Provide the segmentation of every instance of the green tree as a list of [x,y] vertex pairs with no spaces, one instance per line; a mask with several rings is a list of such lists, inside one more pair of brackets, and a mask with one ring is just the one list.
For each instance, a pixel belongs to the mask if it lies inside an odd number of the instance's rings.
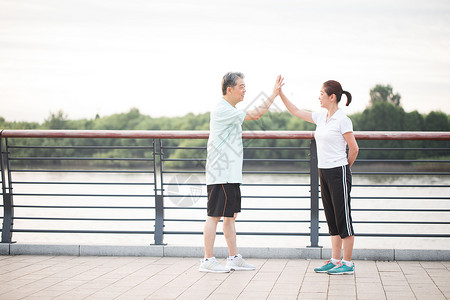
[[449,131],[450,129],[448,115],[442,112],[438,111],[431,111],[425,118],[425,125],[423,129],[423,130],[430,131]]
[[65,111],[60,110],[56,113],[51,113],[50,115],[45,121],[42,126],[44,130],[45,129],[69,129],[67,128],[66,128],[68,119],[67,118],[67,114],[63,112]]
[[404,129],[408,131],[422,131],[424,128],[424,118],[422,114],[421,115],[418,111],[414,111],[405,114],[404,123]]
[[[404,123],[404,130],[409,131],[422,131],[424,127],[424,116],[417,111],[413,111],[405,114]],[[403,142],[403,146],[410,149],[409,150],[404,152],[404,159],[415,159],[424,155],[423,151],[416,151],[410,150],[413,148],[418,148],[425,147],[426,145],[425,141],[408,140]]]
[[[450,125],[448,115],[442,112],[438,111],[431,111],[425,118],[424,131],[450,131]],[[442,148],[442,144],[438,141],[427,141],[423,143],[427,146],[425,147],[434,148]],[[437,157],[443,156],[444,157],[448,157],[448,150],[444,149],[444,150],[435,151],[431,152]],[[449,143],[447,140],[447,146]],[[423,157],[427,157],[424,154]]]
[[399,131],[404,130],[404,121],[406,113],[401,106],[396,106],[388,102],[377,102],[372,105],[364,110],[361,117],[358,122],[358,130],[375,131]]
[[371,105],[382,102],[386,102],[394,105],[395,106],[400,106],[400,101],[401,97],[400,94],[396,93],[394,94],[392,86],[388,84],[389,85],[383,85],[377,84],[374,88],[370,90],[370,101]]
[[[404,130],[404,120],[406,114],[401,106],[396,106],[388,102],[377,102],[366,108],[362,113],[358,121],[358,126],[357,130],[368,131],[399,131]],[[360,152],[358,158],[388,158],[392,159],[397,158],[402,158],[403,152],[388,152],[373,150],[365,150]],[[368,140],[366,141],[360,141],[358,145],[362,148],[382,148],[386,147],[391,148],[402,147],[402,141],[374,141]]]

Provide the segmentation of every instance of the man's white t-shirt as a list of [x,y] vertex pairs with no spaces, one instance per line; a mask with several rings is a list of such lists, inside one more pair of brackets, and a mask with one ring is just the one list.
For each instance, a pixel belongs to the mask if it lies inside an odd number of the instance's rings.
[[206,175],[206,184],[242,183],[243,150],[242,135],[242,124],[246,116],[246,112],[236,108],[222,98],[210,114],[210,131],[207,148]]
[[328,121],[326,120],[327,116],[327,111],[321,112],[312,112],[312,119],[316,125],[315,138],[317,145],[318,167],[325,169],[338,167],[348,164],[346,149],[346,142],[343,136],[343,133],[352,132],[353,128],[351,120],[344,113],[341,109],[338,109]]

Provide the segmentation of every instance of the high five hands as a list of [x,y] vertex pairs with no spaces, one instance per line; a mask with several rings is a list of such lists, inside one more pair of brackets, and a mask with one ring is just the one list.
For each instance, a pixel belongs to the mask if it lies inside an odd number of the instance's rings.
[[278,75],[278,77],[276,79],[273,90],[273,94],[275,97],[278,96],[281,90],[281,88],[284,84],[284,78],[280,75]]

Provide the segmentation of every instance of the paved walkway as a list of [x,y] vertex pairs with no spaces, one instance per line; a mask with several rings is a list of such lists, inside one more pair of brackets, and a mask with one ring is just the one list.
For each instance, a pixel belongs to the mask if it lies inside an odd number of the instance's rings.
[[0,299],[196,299],[372,299],[376,300],[385,299],[450,299],[450,262],[427,262],[405,261],[388,262],[380,261],[356,261],[356,270],[355,275],[332,276],[314,273],[313,268],[321,264],[320,260],[280,259],[248,259],[257,266],[257,271],[244,271],[225,274],[202,273],[198,271],[199,259],[193,258],[159,257],[116,257],[72,256],[0,256]]

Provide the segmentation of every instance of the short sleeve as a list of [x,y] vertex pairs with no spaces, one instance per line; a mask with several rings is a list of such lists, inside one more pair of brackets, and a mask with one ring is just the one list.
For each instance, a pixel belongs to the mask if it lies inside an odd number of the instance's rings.
[[353,132],[353,127],[351,119],[346,116],[346,117],[341,120],[340,125],[340,130],[341,134],[344,134],[348,132]]
[[320,112],[313,112],[312,115],[312,119],[315,124],[319,123],[318,122],[319,116],[320,116]]
[[217,111],[219,110],[217,110],[213,112],[213,117],[216,121],[217,122],[228,125],[237,124],[241,125],[244,121],[246,114],[246,112],[242,110],[234,108],[229,108],[229,109]]

